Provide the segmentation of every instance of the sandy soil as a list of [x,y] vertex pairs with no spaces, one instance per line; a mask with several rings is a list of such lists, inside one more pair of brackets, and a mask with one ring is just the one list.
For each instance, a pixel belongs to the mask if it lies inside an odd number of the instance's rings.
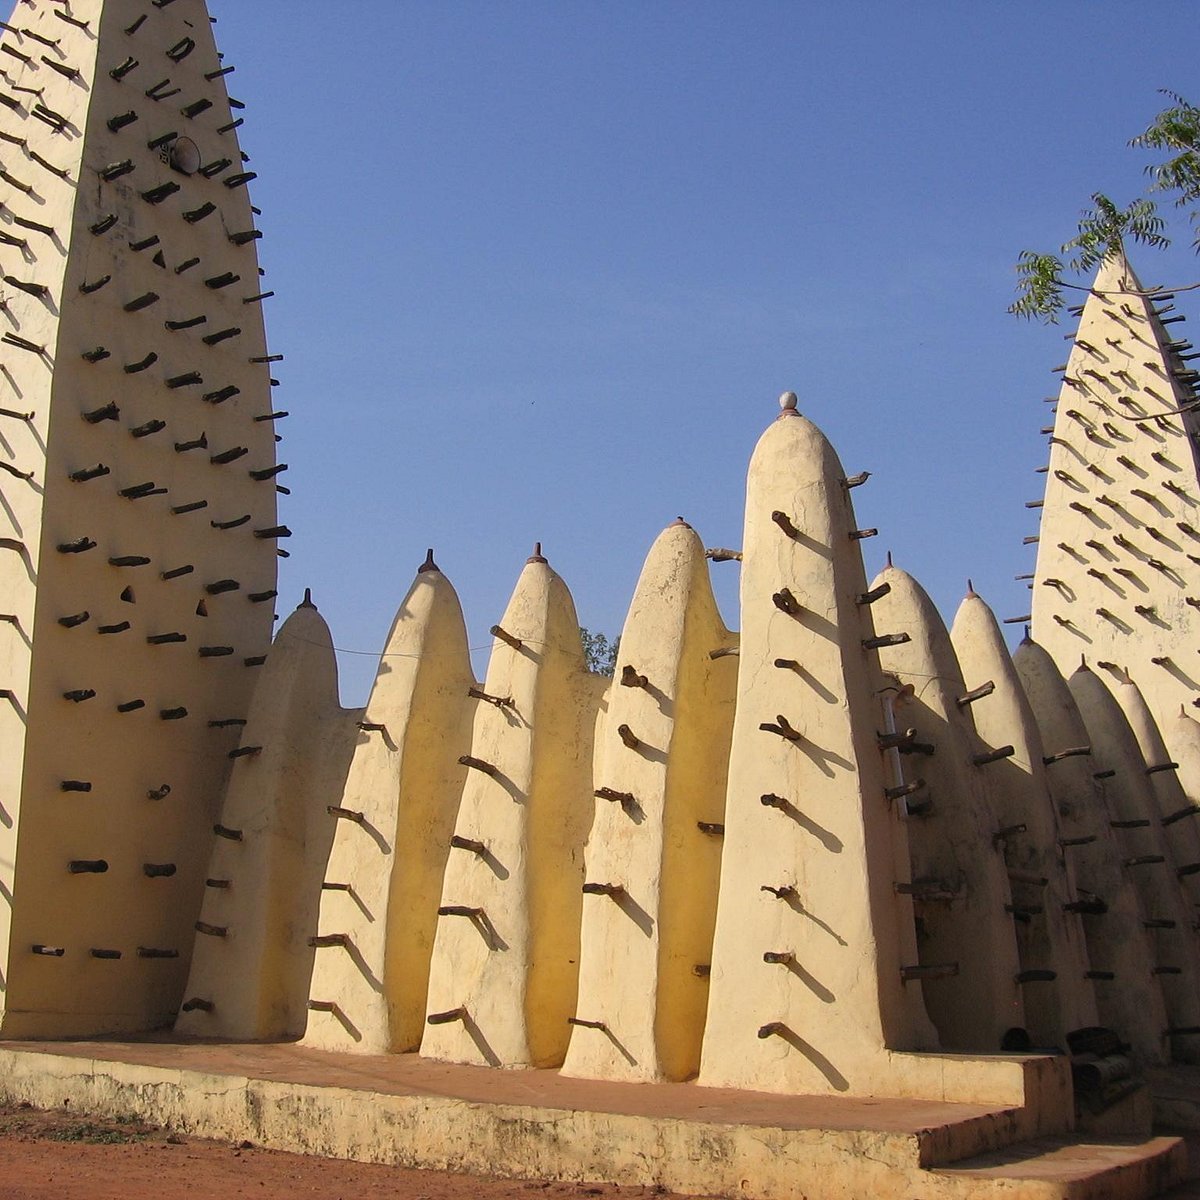
[[661,1189],[503,1180],[313,1158],[255,1147],[249,1143],[232,1144],[177,1135],[168,1130],[134,1121],[121,1123],[64,1111],[45,1112],[21,1105],[0,1107],[0,1199],[11,1200],[201,1200],[242,1196],[268,1200],[460,1200],[581,1200],[586,1197],[631,1200],[683,1200]]

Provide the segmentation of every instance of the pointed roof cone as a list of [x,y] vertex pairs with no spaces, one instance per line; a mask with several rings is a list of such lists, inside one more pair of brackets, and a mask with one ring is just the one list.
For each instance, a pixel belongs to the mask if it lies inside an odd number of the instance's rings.
[[1080,664],[1078,670],[1083,671],[1089,671],[1090,669],[1087,663],[1085,654],[1081,653],[1080,658]]
[[434,555],[433,548],[428,548],[425,560],[417,569],[418,574],[429,572],[441,572],[434,560]]
[[780,417],[787,417],[797,415],[798,398],[795,392],[787,391],[780,395],[779,400],[781,411]]
[[1031,626],[1027,623],[1024,627],[1024,635],[1022,640],[1022,644],[1027,644],[1031,645],[1035,644],[1031,636]]
[[684,520],[683,516],[679,516],[672,522],[670,527],[679,527],[692,528],[688,522]]
[[890,568],[893,567],[893,561],[892,552],[889,548],[886,555],[886,567]]
[[977,595],[972,582],[971,578],[968,577],[967,582],[967,591],[966,593],[967,597],[973,597]]
[[547,563],[548,561],[542,554],[542,544],[538,541],[535,545],[533,554],[527,559],[527,563]]
[[301,608],[310,608],[315,609],[316,607],[312,600],[311,593],[311,588],[305,588],[303,601],[296,607]]

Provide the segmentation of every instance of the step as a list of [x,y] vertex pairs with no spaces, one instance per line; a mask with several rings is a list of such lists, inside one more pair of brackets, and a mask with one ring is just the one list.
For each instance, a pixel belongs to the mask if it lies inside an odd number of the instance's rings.
[[1167,1136],[1091,1140],[1066,1137],[1043,1138],[983,1154],[928,1172],[942,1190],[930,1190],[929,1197],[974,1199],[995,1196],[1010,1200],[1148,1200],[1179,1184],[1187,1176],[1187,1149],[1181,1139]]
[[[906,1098],[777,1095],[677,1084],[634,1084],[572,1079],[547,1070],[508,1071],[436,1062],[413,1055],[339,1055],[292,1044],[232,1044],[166,1040],[0,1043],[0,1098],[107,1115],[130,1114],[190,1133],[329,1157],[518,1178],[655,1186],[694,1196],[736,1196],[743,1200],[935,1200],[1003,1193],[1007,1200],[1084,1197],[1142,1200],[1181,1177],[1172,1138],[1153,1143],[1095,1139],[1028,1142],[1037,1117],[1018,1107]],[[1108,1190],[1091,1190],[1094,1180],[1110,1182]]]

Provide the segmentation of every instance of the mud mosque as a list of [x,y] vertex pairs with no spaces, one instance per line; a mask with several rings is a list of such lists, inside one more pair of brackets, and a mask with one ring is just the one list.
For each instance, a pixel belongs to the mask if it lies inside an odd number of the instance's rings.
[[[662,1184],[684,1192],[745,1196],[1152,1196],[1181,1177],[1183,1145],[1149,1126],[1200,1124],[1200,757],[1200,490],[1196,372],[1166,295],[1145,292],[1123,258],[1105,264],[1082,308],[1053,413],[1026,638],[1012,654],[986,601],[971,590],[948,627],[916,580],[894,565],[866,579],[852,500],[860,483],[786,392],[749,462],[742,547],[715,551],[679,520],[651,546],[622,631],[614,677],[588,671],[569,588],[535,547],[497,624],[485,679],[474,678],[459,598],[430,551],[398,610],[366,708],[341,708],[331,633],[308,597],[273,634],[282,465],[252,207],[238,111],[203,0],[20,0],[0,36],[0,1030],[4,1096],[122,1110],[316,1153],[508,1174]],[[724,626],[708,578],[712,556],[740,560],[740,630]]]

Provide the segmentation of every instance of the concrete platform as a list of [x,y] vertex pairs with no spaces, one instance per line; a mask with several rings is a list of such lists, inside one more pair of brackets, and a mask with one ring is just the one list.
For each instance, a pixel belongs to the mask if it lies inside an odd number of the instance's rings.
[[1030,1113],[1018,1108],[924,1100],[789,1096],[705,1088],[689,1084],[620,1084],[566,1079],[551,1071],[503,1071],[435,1062],[413,1056],[339,1056],[290,1044],[249,1045],[144,1041],[0,1043],[0,1097],[47,1107],[64,1106],[108,1115],[131,1114],[201,1136],[249,1140],[265,1146],[332,1157],[516,1177],[656,1185],[692,1195],[748,1197],[756,1200],[963,1199],[993,1195],[1010,1200],[1147,1200],[1185,1177],[1185,1148],[1177,1138],[1076,1140],[1069,1135],[1030,1140]]

